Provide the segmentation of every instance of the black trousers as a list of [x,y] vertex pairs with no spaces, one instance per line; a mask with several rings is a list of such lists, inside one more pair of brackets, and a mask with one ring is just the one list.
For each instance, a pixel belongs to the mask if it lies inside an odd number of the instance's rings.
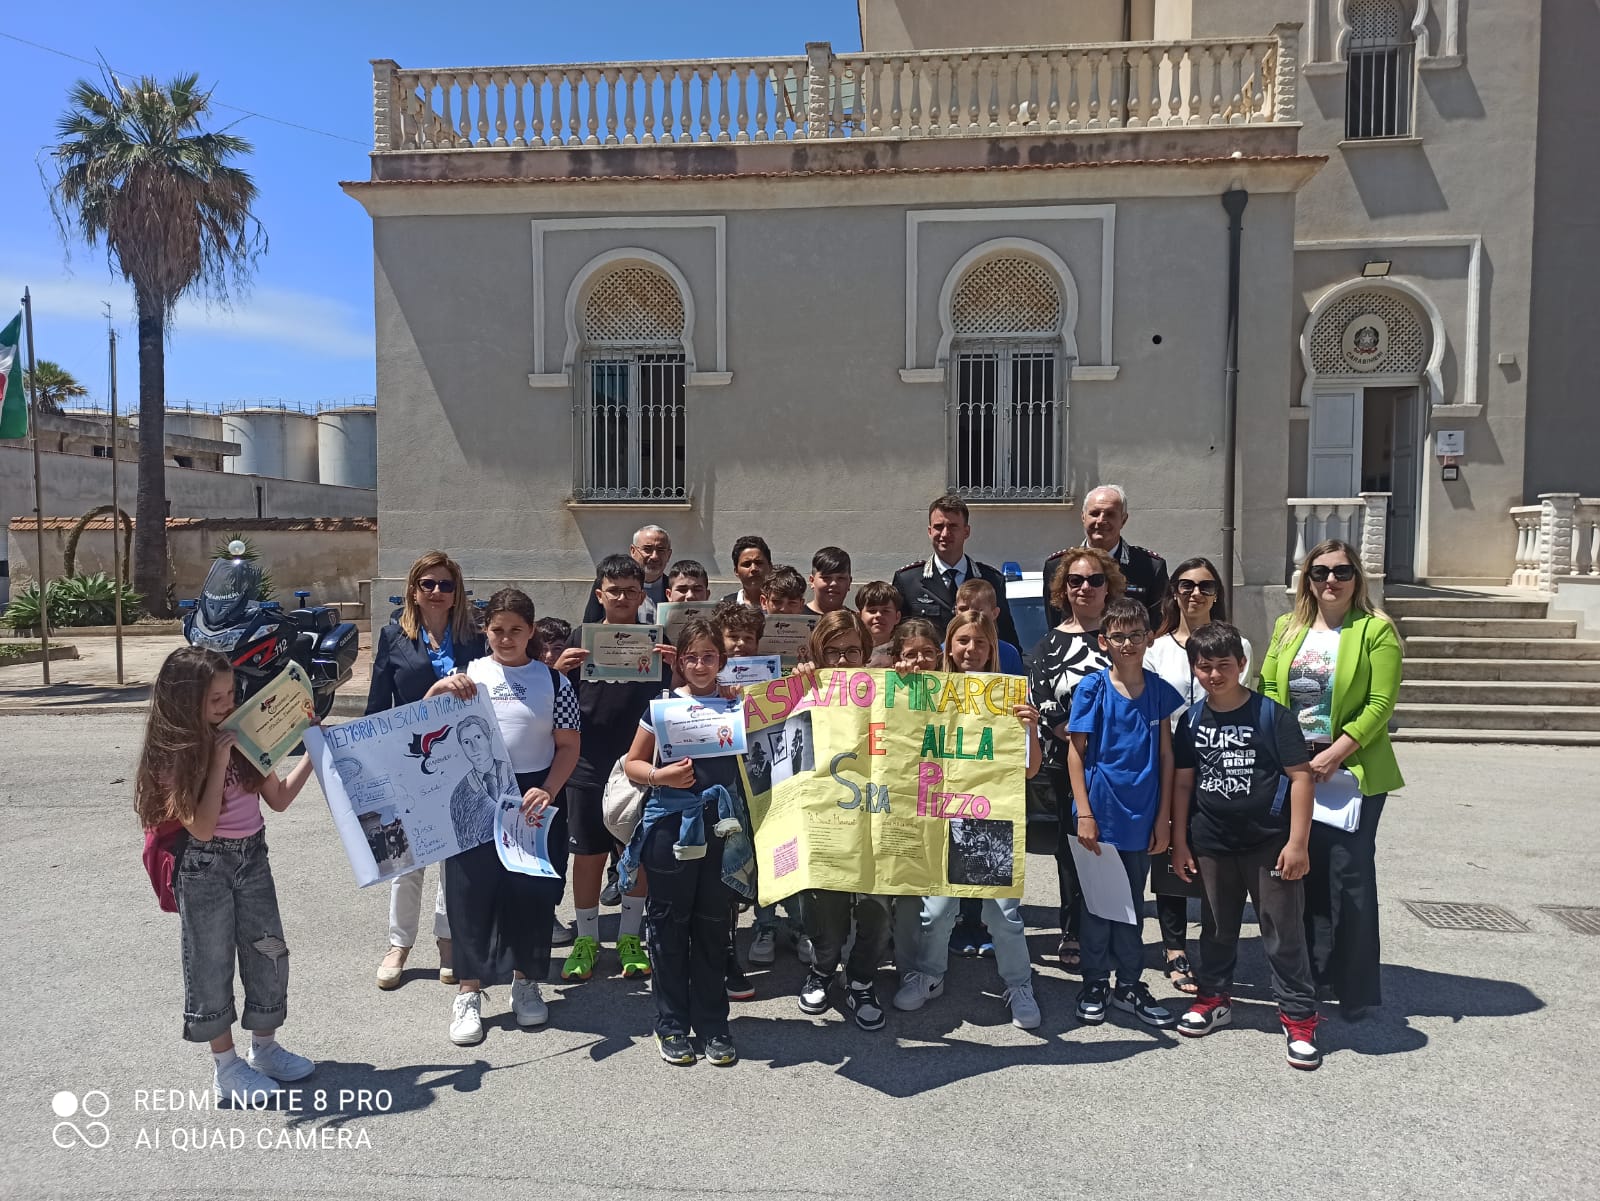
[[1081,913],[1081,897],[1076,868],[1070,849],[1075,835],[1075,823],[1073,819],[1070,777],[1066,767],[1045,766],[1042,770],[1054,798],[1058,820],[1058,834],[1055,852],[1060,899],[1059,922],[1063,937],[1076,942],[1079,938],[1079,921]]
[[855,921],[855,939],[846,968],[848,980],[859,983],[872,983],[888,951],[891,939],[891,919],[887,898],[878,895],[856,894],[826,890],[812,890],[805,893],[803,908],[804,923],[815,952],[815,970],[830,977],[839,967],[844,942],[849,937],[852,915]]
[[1157,894],[1155,898],[1156,914],[1164,950],[1168,953],[1186,950],[1188,897]]
[[644,913],[653,971],[653,993],[657,1009],[656,1032],[662,1036],[699,1034],[702,1038],[728,1034],[729,1005],[725,985],[731,943],[730,912],[735,894],[721,880],[723,840],[711,831],[717,819],[714,809],[707,812],[705,856],[681,861],[673,852],[680,824],[674,819],[659,820],[647,833],[640,858],[650,885]]
[[[454,967],[460,980],[479,980],[482,985],[509,983],[513,969],[531,979],[541,980],[549,973],[553,919],[565,889],[568,837],[565,812],[557,804],[547,846],[558,877],[535,877],[505,869],[492,840],[450,858],[445,876],[446,908],[451,917]],[[547,772],[517,773],[518,787],[523,790],[542,785]]]
[[1279,841],[1249,852],[1219,856],[1197,851],[1196,856],[1207,903],[1202,916],[1197,975],[1201,995],[1229,994],[1233,985],[1243,908],[1247,896],[1254,905],[1263,947],[1270,966],[1274,995],[1284,1016],[1296,1019],[1310,1017],[1316,1009],[1315,988],[1307,951],[1303,921],[1304,882],[1275,879],[1271,874],[1283,846]]
[[1329,985],[1342,1006],[1352,1009],[1381,1005],[1379,904],[1375,868],[1375,838],[1387,794],[1363,797],[1359,829],[1350,833],[1313,821],[1309,841],[1310,870],[1305,882],[1305,925],[1312,969],[1317,983]]

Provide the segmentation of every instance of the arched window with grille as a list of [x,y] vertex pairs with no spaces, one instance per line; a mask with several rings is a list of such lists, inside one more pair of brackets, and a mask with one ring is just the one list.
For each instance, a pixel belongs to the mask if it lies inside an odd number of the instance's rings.
[[1346,12],[1345,48],[1347,61],[1345,138],[1351,140],[1379,139],[1412,136],[1415,40],[1404,12],[1396,0],[1350,0]]
[[1063,441],[1063,380],[1062,329],[1066,314],[1060,282],[1049,268],[1030,256],[1004,252],[970,265],[954,286],[949,316],[952,335],[947,376],[950,382],[950,486],[971,500],[1057,500],[1064,494]]
[[685,454],[686,307],[675,281],[649,263],[626,261],[603,267],[580,293],[575,315],[581,339],[577,373],[575,495],[581,500],[675,500],[687,497]]

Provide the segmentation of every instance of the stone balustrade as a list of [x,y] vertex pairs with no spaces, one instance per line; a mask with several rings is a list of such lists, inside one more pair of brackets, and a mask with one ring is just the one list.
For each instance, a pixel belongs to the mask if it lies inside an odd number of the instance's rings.
[[1293,122],[1299,25],[1281,25],[1261,38],[834,55],[829,43],[811,43],[804,57],[425,69],[403,69],[388,59],[373,61],[375,152],[779,142],[848,138],[904,139]]
[[1291,498],[1287,501],[1294,538],[1294,546],[1288,567],[1288,587],[1292,591],[1298,587],[1301,566],[1312,547],[1325,540],[1339,538],[1357,549],[1369,588],[1375,597],[1381,597],[1386,547],[1388,504],[1392,494],[1388,492],[1367,492],[1351,498]]
[[1511,507],[1510,511],[1516,534],[1515,569],[1510,581],[1511,586],[1549,593],[1561,578],[1600,576],[1600,498],[1584,497],[1577,493],[1547,493],[1538,495],[1538,504]]

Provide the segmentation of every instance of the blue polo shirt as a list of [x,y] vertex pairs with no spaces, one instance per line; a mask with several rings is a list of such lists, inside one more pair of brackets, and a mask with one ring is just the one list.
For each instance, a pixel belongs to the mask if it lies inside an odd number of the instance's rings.
[[1012,643],[1002,640],[998,643],[1000,673],[1011,675],[1025,675],[1026,671],[1024,667],[1020,651]]
[[1073,691],[1068,732],[1088,734],[1084,760],[1091,807],[1099,828],[1100,841],[1121,851],[1146,851],[1160,804],[1160,734],[1168,718],[1186,705],[1181,695],[1155,672],[1144,670],[1144,688],[1139,697],[1129,700],[1113,685],[1108,667],[1082,680]]

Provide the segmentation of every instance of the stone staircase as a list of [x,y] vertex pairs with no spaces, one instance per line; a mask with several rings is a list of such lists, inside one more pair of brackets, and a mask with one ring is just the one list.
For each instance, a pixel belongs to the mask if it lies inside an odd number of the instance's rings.
[[1548,618],[1549,600],[1508,590],[1481,591],[1394,585],[1389,590],[1383,605],[1396,620],[1406,646],[1404,678],[1394,715],[1395,741],[1431,741],[1600,745],[1600,641],[1579,639],[1575,622]]

